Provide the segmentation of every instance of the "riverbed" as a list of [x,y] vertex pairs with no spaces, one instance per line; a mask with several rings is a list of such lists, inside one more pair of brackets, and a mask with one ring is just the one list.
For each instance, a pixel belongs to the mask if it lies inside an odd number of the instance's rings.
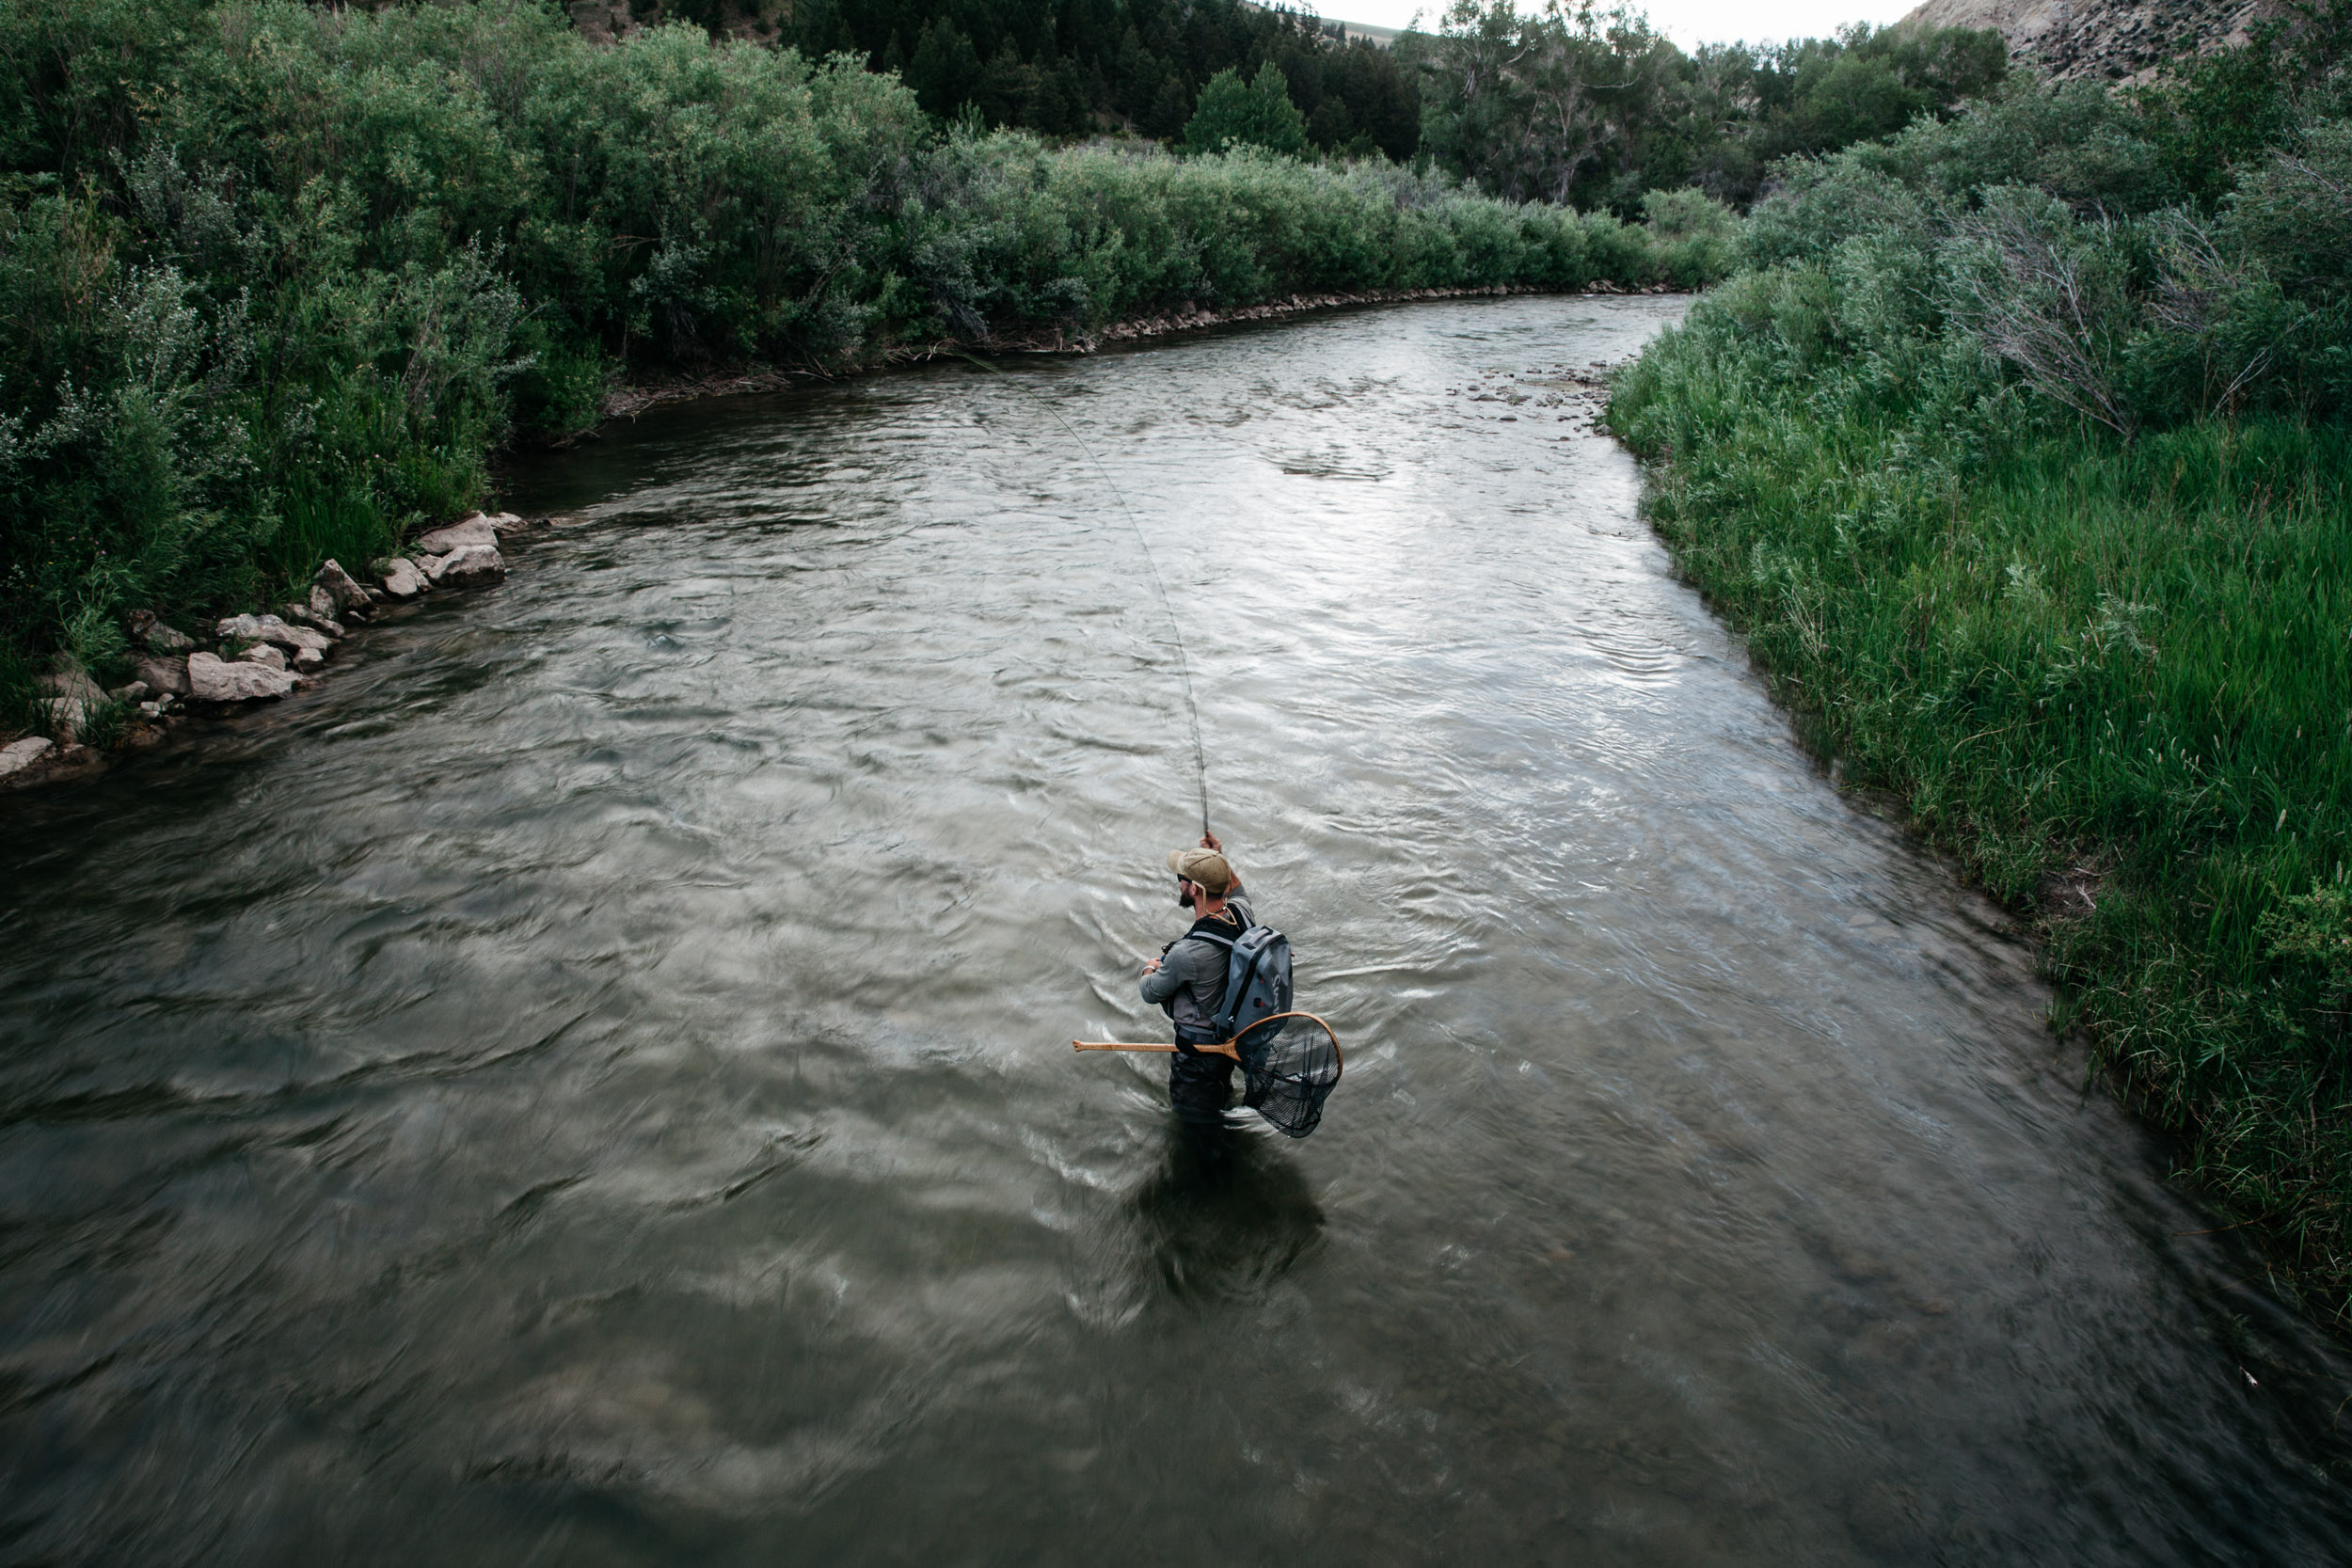
[[[1565,399],[1677,316],[1680,301],[1541,297],[1364,310],[1085,357],[933,366],[796,393],[668,407],[511,473],[503,505],[559,515],[494,591],[442,597],[358,636],[318,691],[186,737],[87,788],[7,801],[0,950],[2,1561],[464,1564],[2328,1563],[2348,1539],[2344,1361],[2261,1290],[2255,1259],[2162,1182],[2166,1158],[2050,1033],[2031,952],[1943,863],[1838,791],[1638,518],[1638,470]],[[1200,700],[1213,821],[1348,1056],[1320,1131],[1292,1142],[1240,1113],[1221,1139],[1179,1135],[1152,1057],[1073,1054],[1072,1037],[1156,1038],[1135,973],[1184,926],[1161,856],[1200,832],[1178,653],[1136,529],[1167,580]]]

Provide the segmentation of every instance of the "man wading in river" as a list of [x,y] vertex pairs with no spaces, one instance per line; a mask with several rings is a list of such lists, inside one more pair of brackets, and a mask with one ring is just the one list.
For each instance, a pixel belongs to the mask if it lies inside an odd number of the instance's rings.
[[1230,944],[1255,923],[1241,895],[1238,880],[1214,834],[1204,834],[1200,847],[1171,851],[1166,859],[1177,879],[1177,905],[1193,912],[1195,921],[1186,933],[1142,968],[1142,1000],[1164,1007],[1174,1022],[1177,1051],[1170,1060],[1169,1093],[1172,1106],[1183,1120],[1195,1123],[1218,1123],[1229,1101],[1235,1062],[1226,1055],[1198,1053],[1193,1047],[1221,1042],[1208,1022],[1219,1011],[1228,974],[1229,946],[1199,937],[1216,937]]

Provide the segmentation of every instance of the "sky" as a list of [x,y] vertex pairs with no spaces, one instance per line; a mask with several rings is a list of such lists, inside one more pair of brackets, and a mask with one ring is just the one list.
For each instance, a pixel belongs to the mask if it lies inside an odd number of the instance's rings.
[[[1864,20],[1881,25],[1897,20],[1914,8],[1917,0],[1634,0],[1632,8],[1645,12],[1652,25],[1687,50],[1702,43],[1741,40],[1759,42],[1832,34],[1839,25]],[[1434,30],[1445,8],[1442,0],[1320,0],[1317,12],[1328,18],[1402,28],[1418,9],[1423,13],[1423,28]],[[1538,8],[1531,0],[1521,0],[1521,10]]]

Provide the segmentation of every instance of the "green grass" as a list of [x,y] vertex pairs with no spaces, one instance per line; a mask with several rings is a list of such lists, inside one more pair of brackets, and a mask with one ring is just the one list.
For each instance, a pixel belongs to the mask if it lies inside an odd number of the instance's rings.
[[[2320,1316],[2352,1325],[2352,1090],[2344,1022],[2352,964],[2345,867],[2352,862],[2352,436],[2283,418],[2199,420],[2131,444],[2023,420],[2012,442],[1938,445],[1932,421],[1871,412],[1887,403],[1791,374],[1752,293],[1665,338],[1619,382],[1609,420],[1651,464],[1650,515],[1681,568],[1740,631],[1815,745],[1843,760],[1850,779],[1888,790],[1998,898],[2044,916],[2046,969],[2061,989],[2054,1023],[2081,1028],[2145,1115],[2185,1136],[2182,1171],[2233,1220],[2253,1220],[2274,1246],[2279,1285]],[[2069,885],[2096,890],[2089,911]]]
[[298,602],[307,596],[310,578],[323,561],[334,559],[354,574],[363,572],[369,560],[389,553],[396,542],[395,532],[372,499],[363,495],[326,493],[305,488],[289,498],[277,529],[263,553],[263,566],[273,589]]

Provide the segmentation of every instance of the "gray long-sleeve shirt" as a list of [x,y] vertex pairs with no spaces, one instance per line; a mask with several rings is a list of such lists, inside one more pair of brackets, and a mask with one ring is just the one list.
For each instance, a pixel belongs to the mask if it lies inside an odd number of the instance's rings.
[[1197,923],[1166,954],[1159,969],[1141,977],[1141,996],[1145,1002],[1166,1007],[1179,1029],[1199,1036],[1210,1034],[1209,1022],[1222,1000],[1230,957],[1229,949],[1216,942],[1194,938],[1204,929],[1229,941],[1236,939],[1255,923],[1246,904],[1238,898],[1229,900],[1224,910]]

